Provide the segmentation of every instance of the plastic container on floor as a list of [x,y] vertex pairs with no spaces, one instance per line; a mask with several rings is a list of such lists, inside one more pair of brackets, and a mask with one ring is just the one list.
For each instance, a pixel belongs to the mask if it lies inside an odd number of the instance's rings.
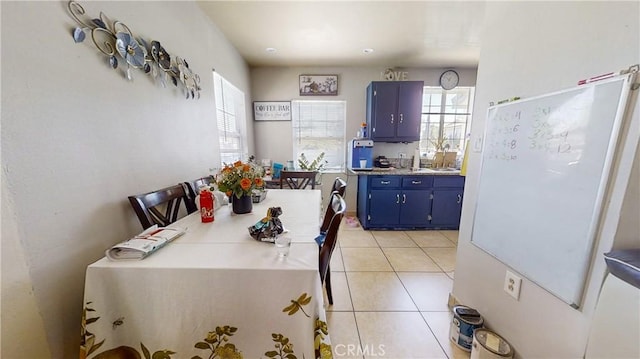
[[497,334],[485,329],[476,329],[473,334],[472,348],[470,358],[473,359],[498,359],[513,358],[514,353],[512,347],[507,341]]
[[450,340],[458,347],[466,351],[471,351],[474,330],[483,327],[483,319],[479,313],[475,309],[464,306],[453,306],[453,316],[450,328]]

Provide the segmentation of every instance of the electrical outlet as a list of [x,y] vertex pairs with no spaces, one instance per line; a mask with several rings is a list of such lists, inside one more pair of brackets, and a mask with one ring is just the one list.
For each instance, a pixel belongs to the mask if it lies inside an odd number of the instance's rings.
[[504,291],[510,295],[517,300],[519,300],[520,289],[521,287],[522,279],[513,273],[507,270],[506,273],[504,285]]
[[399,158],[401,159],[405,159],[407,158],[407,154],[402,152],[399,153]]

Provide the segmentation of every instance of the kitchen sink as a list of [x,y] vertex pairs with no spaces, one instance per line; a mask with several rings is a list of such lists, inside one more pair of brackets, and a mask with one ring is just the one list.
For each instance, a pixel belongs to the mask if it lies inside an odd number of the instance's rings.
[[420,169],[416,169],[412,170],[412,172],[417,173],[424,173],[443,172],[454,171],[458,171],[457,169],[453,168],[418,168]]

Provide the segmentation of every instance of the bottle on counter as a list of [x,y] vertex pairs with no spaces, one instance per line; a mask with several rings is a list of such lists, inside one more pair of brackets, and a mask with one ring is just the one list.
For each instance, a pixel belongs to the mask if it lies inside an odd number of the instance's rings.
[[420,152],[419,148],[416,148],[414,152],[413,164],[412,168],[415,170],[420,168]]

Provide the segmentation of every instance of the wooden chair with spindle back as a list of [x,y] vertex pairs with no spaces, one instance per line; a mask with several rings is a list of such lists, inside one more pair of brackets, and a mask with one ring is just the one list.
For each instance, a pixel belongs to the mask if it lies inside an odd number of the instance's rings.
[[333,184],[331,192],[337,191],[343,198],[345,197],[345,193],[347,185],[347,184],[344,180],[339,177],[336,177]]
[[[305,189],[311,184],[311,189],[315,189],[316,181],[317,171],[281,171],[280,176],[280,188],[301,189]],[[286,183],[287,187],[283,187]]]
[[320,226],[319,235],[315,239],[319,246],[321,246],[325,239],[326,234],[334,214],[335,214],[333,207],[331,204],[334,199],[334,194],[339,194],[343,199],[345,194],[346,190],[347,183],[337,176],[333,183],[331,195],[330,194],[329,203],[325,211],[322,222]]
[[185,183],[181,183],[173,186],[142,194],[130,196],[128,198],[143,228],[146,229],[156,224],[159,226],[167,226],[179,219],[178,217],[181,212],[181,203],[184,202],[187,215],[197,211],[194,201],[188,196]]
[[339,227],[342,221],[346,208],[346,204],[343,198],[336,192],[334,192],[330,201],[329,207],[332,207],[334,214],[331,219],[329,226],[327,230],[325,239],[319,250],[319,268],[321,281],[323,282],[326,289],[330,306],[333,304],[331,285],[331,274],[330,265],[331,257],[336,245],[337,241]]
[[195,180],[184,182],[185,185],[188,192],[189,197],[195,202],[195,198],[199,193],[199,188],[204,185],[209,185],[215,183],[215,179],[211,176],[204,176],[206,177],[199,178]]

